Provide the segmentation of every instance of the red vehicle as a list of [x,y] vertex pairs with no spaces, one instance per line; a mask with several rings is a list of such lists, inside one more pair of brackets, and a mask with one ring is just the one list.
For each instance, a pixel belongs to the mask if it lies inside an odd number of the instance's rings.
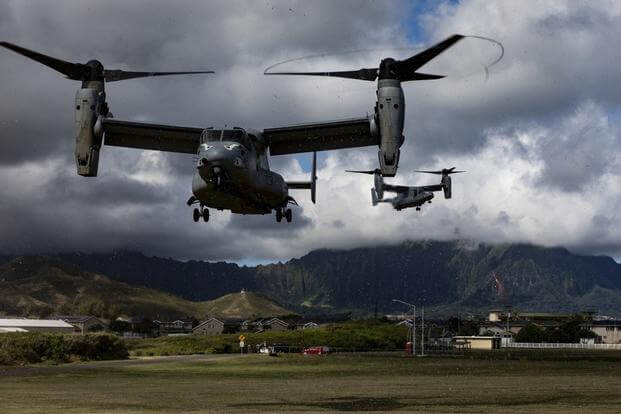
[[330,351],[329,347],[325,346],[319,346],[315,347],[304,348],[303,353],[305,355],[327,355]]

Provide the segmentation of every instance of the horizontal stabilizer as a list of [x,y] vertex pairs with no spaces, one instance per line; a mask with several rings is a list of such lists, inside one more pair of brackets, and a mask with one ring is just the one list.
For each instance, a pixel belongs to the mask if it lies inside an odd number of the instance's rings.
[[314,205],[316,202],[316,182],[317,178],[316,173],[316,152],[313,152],[312,164],[311,177],[311,181],[303,182],[287,181],[286,184],[289,189],[307,189],[311,191],[311,199]]

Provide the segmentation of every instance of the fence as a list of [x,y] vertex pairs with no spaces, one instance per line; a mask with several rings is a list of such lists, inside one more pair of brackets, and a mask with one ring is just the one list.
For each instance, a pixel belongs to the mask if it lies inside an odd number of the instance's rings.
[[508,343],[504,343],[500,346],[503,348],[518,348],[541,349],[583,349],[606,350],[621,350],[621,344],[592,344],[584,343],[586,344],[578,343],[526,343],[510,342]]

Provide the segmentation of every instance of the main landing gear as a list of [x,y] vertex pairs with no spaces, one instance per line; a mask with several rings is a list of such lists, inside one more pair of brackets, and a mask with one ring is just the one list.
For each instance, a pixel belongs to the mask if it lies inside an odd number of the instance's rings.
[[277,209],[276,210],[276,220],[277,222],[281,222],[283,217],[285,217],[286,221],[290,223],[292,220],[292,210],[288,208],[285,208],[283,212],[283,208],[279,208]]
[[204,222],[208,222],[209,220],[209,211],[208,209],[201,206],[201,208],[195,208],[193,211],[193,218],[194,222],[198,222],[202,216]]

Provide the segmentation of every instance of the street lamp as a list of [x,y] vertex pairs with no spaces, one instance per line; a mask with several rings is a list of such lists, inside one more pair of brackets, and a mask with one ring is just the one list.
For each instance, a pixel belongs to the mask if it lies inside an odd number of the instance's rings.
[[415,326],[416,314],[416,306],[407,302],[401,300],[395,299],[391,301],[400,303],[412,308],[413,312],[412,313],[413,318],[412,319],[411,337],[412,347],[412,353],[414,356],[415,352],[415,345],[416,341],[415,330],[416,324]]

